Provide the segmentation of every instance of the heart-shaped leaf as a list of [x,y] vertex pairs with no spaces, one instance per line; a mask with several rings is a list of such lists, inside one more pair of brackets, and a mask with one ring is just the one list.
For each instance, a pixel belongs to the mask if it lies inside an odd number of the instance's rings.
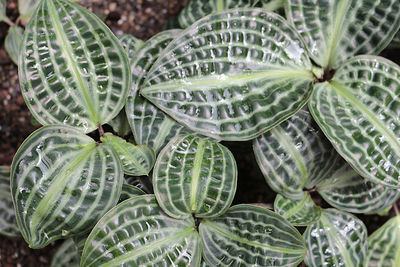
[[23,38],[24,31],[21,27],[17,26],[11,26],[8,31],[8,33],[5,39],[4,44],[6,50],[12,60],[15,64],[18,64],[18,60],[21,50],[20,50]]
[[382,185],[371,182],[362,177],[347,164],[343,163],[332,176],[325,180],[317,186],[318,193],[331,205],[334,207],[348,212],[369,214],[380,213],[387,209],[389,207],[399,198],[400,194],[399,190],[389,188]]
[[321,217],[317,223],[307,227],[304,237],[306,241],[307,251],[305,261],[307,265],[311,267],[332,266],[366,267],[365,263],[367,251],[367,231],[363,222],[354,216],[348,213],[333,209],[327,209],[322,211]]
[[10,190],[10,168],[7,166],[0,166],[0,234],[8,236],[18,236],[20,233],[16,220],[12,198]]
[[400,67],[393,63],[383,58],[372,56],[359,56],[348,61],[338,69],[330,82],[316,83],[309,105],[310,110],[314,118],[335,148],[344,158],[361,176],[377,183],[396,188],[400,188],[400,123],[399,119],[400,109]]
[[154,168],[153,175],[153,184],[155,194],[160,205],[165,212],[172,217],[177,218],[185,218],[194,213],[196,217],[203,218],[207,218],[219,216],[229,208],[232,202],[236,191],[237,181],[237,168],[235,160],[231,152],[224,146],[215,141],[205,139],[191,135],[179,136],[171,140],[165,148],[161,151]]
[[161,210],[156,201],[154,195],[146,195],[132,198],[121,203],[107,213],[98,223],[90,234],[86,242],[81,261],[81,266],[89,267],[94,266],[98,267],[127,266],[199,266],[201,257],[201,245],[199,236],[195,228],[195,223],[192,217],[182,220],[174,219],[168,216]]
[[102,144],[97,145],[95,141],[78,130],[69,126],[45,126],[36,131],[25,140],[14,157],[11,170],[11,186],[18,224],[24,238],[32,248],[40,248],[57,239],[63,238],[86,231],[92,227],[102,215],[116,204],[119,198],[123,181],[123,173],[117,156],[108,145]]
[[66,242],[65,240],[54,255],[51,262],[50,267],[79,267],[80,258],[79,256],[77,247],[72,239],[67,239]]
[[119,202],[121,202],[125,200],[136,196],[145,195],[146,193],[142,190],[137,187],[127,184],[123,184],[121,194],[119,200]]
[[289,199],[298,200],[303,199],[303,187],[311,188],[331,173],[335,164],[340,158],[313,120],[309,112],[305,110],[301,110],[290,118],[271,130],[253,140],[253,148],[257,162],[268,184],[273,190]]
[[308,101],[314,79],[311,70],[312,66],[301,38],[294,28],[278,15],[261,9],[252,9],[242,8],[212,14],[200,20],[185,30],[169,44],[150,71],[141,91],[144,96],[180,123],[197,132],[220,140],[249,140],[270,129],[294,114]]
[[121,34],[123,35],[119,35],[118,38],[120,41],[123,47],[127,53],[129,59],[132,63],[132,60],[136,54],[139,49],[143,46],[144,42],[141,40],[129,34]]
[[147,194],[152,194],[153,190],[152,186],[151,177],[147,176],[133,176],[125,175],[125,182],[128,184],[136,187],[143,191]]
[[298,230],[291,225],[281,216],[265,208],[253,205],[242,204],[232,207],[222,216],[212,219],[206,219],[202,221],[199,228],[203,249],[203,256],[206,262],[211,266],[296,266],[303,260],[306,250],[304,241]]
[[369,0],[289,0],[285,2],[285,9],[288,20],[296,27],[306,42],[308,50],[313,60],[323,68],[331,69],[335,69],[339,67],[341,63],[355,55],[364,54],[379,54],[390,42],[393,37],[400,27],[400,1],[396,0],[383,0],[381,1]]
[[275,199],[274,206],[274,211],[290,222],[293,226],[307,226],[312,224],[319,220],[321,213],[321,208],[315,205],[313,201],[308,193],[304,193],[303,199],[299,200],[292,200],[284,197],[278,194]]
[[25,31],[19,66],[19,75],[22,93],[29,109],[35,118],[44,125],[53,124],[63,124],[75,126],[86,132],[96,129],[99,125],[107,123],[117,115],[124,105],[126,96],[131,85],[131,79],[129,63],[126,53],[119,41],[101,20],[83,7],[65,0],[42,0]]

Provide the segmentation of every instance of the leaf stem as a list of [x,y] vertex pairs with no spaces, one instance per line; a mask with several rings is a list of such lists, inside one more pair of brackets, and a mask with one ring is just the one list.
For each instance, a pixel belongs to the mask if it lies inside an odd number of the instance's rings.
[[104,135],[104,130],[101,124],[98,124],[98,129],[100,137],[103,137]]
[[17,25],[8,18],[9,17],[4,17],[3,22],[7,23],[9,26],[15,26]]
[[393,208],[396,216],[399,215],[399,211],[396,201],[393,205]]

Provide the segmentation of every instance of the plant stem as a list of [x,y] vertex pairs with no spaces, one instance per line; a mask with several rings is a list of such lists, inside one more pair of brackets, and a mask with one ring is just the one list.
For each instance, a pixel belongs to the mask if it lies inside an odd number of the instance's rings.
[[393,205],[393,208],[396,216],[400,214],[399,213],[398,207],[396,201]]
[[101,124],[99,124],[98,127],[98,129],[100,137],[103,137],[104,135],[104,130]]

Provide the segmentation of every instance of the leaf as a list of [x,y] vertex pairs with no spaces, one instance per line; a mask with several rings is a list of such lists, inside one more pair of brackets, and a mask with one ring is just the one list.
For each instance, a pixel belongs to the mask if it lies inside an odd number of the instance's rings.
[[75,235],[72,238],[72,239],[74,243],[77,248],[79,258],[79,262],[80,262],[82,253],[83,253],[84,246],[86,241],[89,234],[88,232],[84,232],[86,233]]
[[145,195],[146,193],[142,190],[137,187],[127,184],[123,184],[121,194],[119,199],[119,203],[125,200],[136,196]]
[[149,70],[165,47],[172,41],[181,30],[170,30],[159,33],[147,41],[132,60],[131,70],[132,69],[134,85],[129,94],[126,104],[126,111],[128,120],[132,129],[135,140],[137,144],[144,144],[154,149],[156,154],[174,137],[180,134],[186,134],[190,132],[144,98],[139,93],[139,89],[141,88]]
[[372,234],[368,239],[368,251],[366,265],[364,266],[373,267],[388,267],[399,266],[400,262],[400,215],[396,215],[396,216],[387,221],[387,222]]
[[125,110],[123,109],[117,116],[108,123],[112,128],[114,132],[121,136],[126,136],[130,134],[131,130],[129,123],[127,119]]
[[6,11],[6,9],[7,5],[6,0],[0,0],[0,22],[3,21],[7,20]]
[[394,188],[400,188],[400,139],[400,123],[398,119],[400,112],[400,67],[382,57],[368,56],[359,56],[348,61],[336,71],[331,82],[327,82],[316,84],[309,105],[310,110],[317,123],[339,153],[359,174],[370,181]]
[[213,266],[296,266],[303,260],[306,250],[304,241],[297,229],[292,226],[281,216],[267,209],[253,205],[241,204],[231,208],[222,216],[212,219],[203,220],[200,224],[200,233],[203,249],[203,256],[208,265]]
[[383,186],[369,181],[363,178],[347,164],[343,163],[332,176],[327,179],[317,186],[317,191],[323,198],[326,201],[335,208],[354,213],[375,214],[382,212],[392,205],[400,196],[400,191]]
[[120,160],[124,173],[131,175],[137,176],[144,175],[148,175],[154,164],[155,160],[155,156],[154,151],[150,148],[144,145],[134,145],[117,136],[115,136],[110,133],[105,133],[103,137],[101,137],[101,141],[109,145],[115,152],[118,156]]
[[303,199],[299,200],[292,200],[284,197],[278,194],[275,199],[274,204],[274,211],[295,226],[307,226],[312,224],[319,220],[321,213],[321,208],[318,206],[316,206],[308,193],[303,193],[304,195]]
[[398,31],[396,35],[394,37],[390,44],[390,48],[400,48],[400,31]]
[[0,234],[13,237],[14,236],[20,236],[20,231],[17,224],[15,214],[14,207],[10,190],[10,170],[8,166],[0,166]]
[[17,152],[13,160],[11,171],[11,189],[15,206],[18,225],[24,238],[31,248],[41,248],[55,240],[68,237],[86,231],[95,224],[102,215],[116,204],[120,196],[123,179],[123,174],[118,158],[109,146],[102,144],[98,144],[91,138],[82,134],[80,130],[67,126],[56,125],[58,126],[46,126],[37,130],[26,139]]
[[290,0],[285,2],[285,7],[286,15],[290,23],[294,25],[305,40],[309,52],[312,59],[323,68],[332,69],[336,69],[346,60],[356,55],[365,54],[379,54],[390,42],[393,37],[400,27],[400,1],[396,0],[384,0],[380,1],[370,0],[317,0]]
[[161,151],[154,168],[153,173],[153,185],[156,198],[162,209],[170,216],[178,219],[185,218],[193,214],[199,218],[210,218],[219,216],[225,212],[230,206],[232,202],[236,191],[237,183],[237,168],[235,160],[231,152],[224,146],[217,142],[192,135],[179,136],[171,140],[165,148]]
[[121,203],[111,210],[100,220],[87,239],[83,253],[81,262],[81,266],[89,267],[94,266],[99,267],[126,266],[199,266],[201,257],[201,250],[199,236],[195,229],[195,224],[192,217],[182,220],[173,219],[165,214],[159,207],[153,195],[145,195],[132,198]]
[[149,176],[133,176],[125,175],[125,182],[130,185],[134,186],[145,192],[147,194],[152,194],[153,192],[152,184],[151,179]]
[[11,26],[5,39],[4,44],[6,50],[12,60],[15,64],[18,64],[18,59],[20,54],[20,50],[22,42],[24,30],[20,27],[16,26]]
[[23,24],[25,25],[27,24],[34,13],[40,2],[40,0],[18,0],[18,8],[20,15],[20,19],[21,19]]
[[367,251],[367,231],[363,222],[354,216],[348,213],[333,209],[322,210],[322,214],[319,221],[311,226],[307,227],[304,237],[306,241],[307,250],[305,262],[309,267],[332,266],[365,267],[365,262]]
[[271,130],[253,140],[253,148],[257,162],[268,184],[273,190],[289,199],[295,200],[299,200],[303,199],[303,187],[312,188],[333,171],[334,163],[338,161],[340,157],[315,123],[307,110],[301,110],[290,118]]
[[79,267],[79,264],[80,260],[77,247],[73,241],[72,239],[67,239],[66,242],[65,240],[54,255],[52,259],[50,267]]
[[131,82],[130,68],[127,56],[119,41],[100,19],[92,13],[80,6],[65,0],[43,0],[37,10],[26,29],[21,51],[22,55],[19,67],[19,75],[22,93],[29,109],[35,118],[44,125],[53,124],[62,124],[71,125],[87,132],[91,132],[100,125],[107,123],[117,115],[123,107]]
[[122,45],[122,46],[125,50],[130,61],[132,62],[132,60],[136,54],[139,49],[143,46],[144,42],[141,40],[137,38],[132,35],[128,34],[122,34],[118,36],[118,38]]
[[247,9],[243,8],[215,13],[200,20],[185,30],[171,42],[150,70],[140,93],[180,123],[197,132],[216,139],[236,141],[249,140],[270,129],[294,114],[306,103],[310,95],[313,82],[312,66],[300,37],[294,29],[281,16],[259,9]]

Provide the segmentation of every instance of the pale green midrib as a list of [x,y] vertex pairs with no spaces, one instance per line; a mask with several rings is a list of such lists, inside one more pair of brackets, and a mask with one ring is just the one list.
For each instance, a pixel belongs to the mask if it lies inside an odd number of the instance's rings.
[[332,81],[330,85],[336,92],[340,94],[350,102],[362,112],[367,118],[370,122],[372,122],[378,131],[388,138],[388,142],[393,147],[391,148],[395,149],[398,155],[400,154],[400,143],[397,139],[395,135],[389,130],[387,128],[384,123],[383,123],[378,119],[375,116],[368,108],[355,97],[350,93],[348,91],[346,87],[344,87],[335,81]]
[[301,254],[305,252],[306,248],[300,250],[293,249],[281,248],[274,246],[267,245],[263,243],[259,243],[243,238],[239,237],[232,233],[225,231],[209,220],[203,220],[200,224],[206,225],[214,230],[220,234],[227,237],[229,239],[242,243],[252,246],[263,248],[269,250],[276,252],[291,253],[298,254],[296,253]]
[[202,138],[198,138],[199,141],[196,154],[193,165],[193,169],[191,177],[191,186],[190,199],[190,203],[191,211],[193,212],[197,210],[197,202],[198,198],[197,197],[200,192],[196,192],[198,191],[199,183],[201,182],[200,177],[201,166],[202,164],[205,147],[205,142]]
[[222,11],[226,8],[224,8],[224,4],[223,1],[225,0],[217,0],[217,11],[216,9],[217,12]]
[[279,9],[284,7],[284,0],[272,0],[267,3],[263,3],[262,8],[267,10],[270,11],[275,11]]
[[327,181],[326,182],[319,185],[319,187],[317,184],[317,190],[320,191],[330,191],[330,189],[336,185],[345,184],[346,184],[347,180],[354,177],[359,175],[357,172],[352,169],[351,169],[338,176],[335,177],[333,182],[332,183],[332,179],[327,179]]
[[166,137],[169,133],[169,132],[172,128],[172,126],[176,123],[171,118],[167,117],[166,116],[160,126],[159,132],[157,134],[155,138],[154,146],[154,150],[157,151],[158,151],[166,139]]
[[309,196],[307,195],[305,195],[303,199],[292,209],[291,209],[284,213],[282,217],[284,217],[286,219],[295,214],[301,209]]
[[195,232],[195,229],[193,227],[189,227],[184,230],[177,233],[173,235],[159,241],[152,243],[151,244],[146,246],[146,245],[129,252],[125,253],[122,255],[110,261],[99,266],[97,267],[102,267],[121,266],[124,262],[130,258],[133,258],[138,256],[148,251],[152,251],[152,250],[157,248],[157,249],[161,248],[164,244],[170,245],[171,241],[176,240],[177,240],[183,237],[188,236],[192,233],[190,232]]
[[98,117],[98,112],[96,112],[95,108],[86,89],[85,83],[82,78],[73,59],[73,52],[65,35],[62,25],[60,25],[60,20],[55,8],[53,1],[49,0],[44,2],[49,4],[47,5],[49,10],[50,16],[52,18],[56,36],[60,43],[60,45],[65,53],[68,64],[71,68],[74,79],[76,81],[79,88],[83,95],[86,105],[89,109],[90,114],[95,124],[101,123]]

